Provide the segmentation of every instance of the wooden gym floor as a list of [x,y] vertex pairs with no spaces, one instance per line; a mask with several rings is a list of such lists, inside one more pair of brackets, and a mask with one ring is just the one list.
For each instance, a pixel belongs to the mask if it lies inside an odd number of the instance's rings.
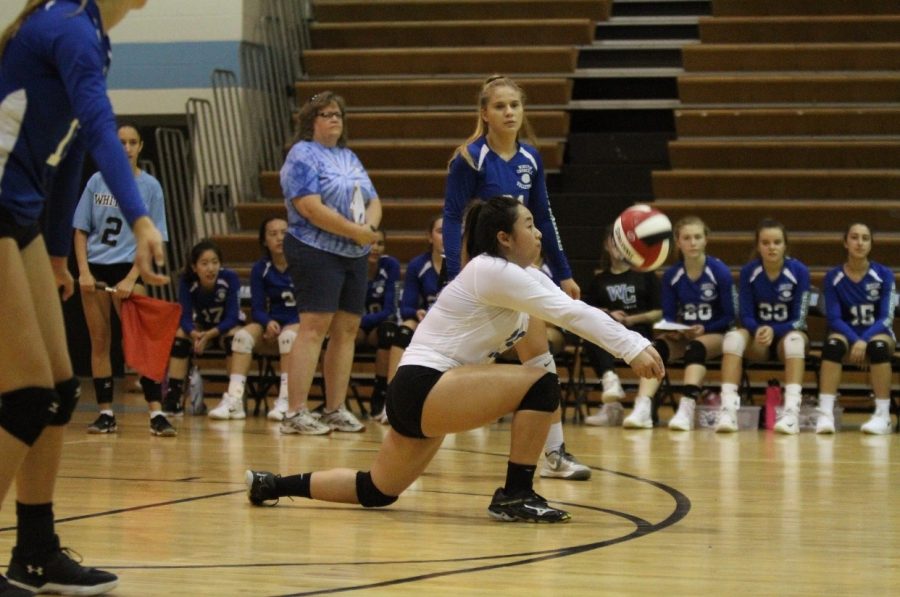
[[[536,491],[574,514],[569,525],[502,524],[489,519],[485,510],[504,473],[510,425],[502,422],[447,439],[426,474],[390,508],[378,510],[286,498],[273,508],[252,508],[246,500],[242,474],[247,467],[290,473],[332,467],[366,468],[385,430],[374,422],[362,433],[318,437],[280,436],[276,425],[260,417],[230,423],[186,416],[175,420],[180,435],[173,439],[150,437],[142,398],[132,393],[117,398],[119,434],[93,437],[83,431],[96,413],[88,382],[84,398],[68,432],[55,510],[61,541],[83,554],[86,564],[110,569],[122,578],[115,595],[303,595],[340,593],[398,595],[896,595],[900,589],[900,436],[868,437],[857,431],[865,415],[845,415],[845,430],[830,438],[807,433],[792,438],[752,430],[724,436],[705,430],[682,433],[565,426],[568,449],[594,470],[590,482],[537,480]],[[13,496],[9,496],[0,514],[0,548],[7,551],[15,541]]]

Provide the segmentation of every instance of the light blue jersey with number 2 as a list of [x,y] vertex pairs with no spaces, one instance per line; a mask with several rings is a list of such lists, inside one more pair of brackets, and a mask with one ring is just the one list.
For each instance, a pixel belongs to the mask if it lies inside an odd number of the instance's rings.
[[[87,246],[88,262],[106,265],[130,263],[134,262],[136,247],[134,236],[123,215],[115,198],[104,181],[102,176],[98,171],[89,180],[82,194],[74,215],[73,228],[83,231],[88,234]],[[152,176],[142,170],[135,180],[140,194],[155,225],[159,229],[164,241],[168,241],[163,194],[159,182]]]

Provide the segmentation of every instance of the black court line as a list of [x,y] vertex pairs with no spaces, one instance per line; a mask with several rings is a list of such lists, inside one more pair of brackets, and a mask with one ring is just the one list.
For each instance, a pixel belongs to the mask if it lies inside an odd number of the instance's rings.
[[[246,489],[230,491],[178,499],[118,509],[76,516],[55,519],[55,523],[61,523],[113,515],[178,504],[205,499],[245,493]],[[16,530],[16,526],[0,528],[0,532]]]

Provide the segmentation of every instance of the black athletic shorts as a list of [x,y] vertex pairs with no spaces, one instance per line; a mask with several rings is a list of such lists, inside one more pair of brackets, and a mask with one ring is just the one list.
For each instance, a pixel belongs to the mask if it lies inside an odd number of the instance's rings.
[[38,223],[22,225],[17,223],[13,214],[0,206],[0,238],[11,238],[15,240],[20,250],[25,248],[36,238],[40,235],[40,228]]
[[[127,274],[131,271],[133,264],[129,263],[107,264],[89,263],[89,268],[96,281],[106,283],[109,287],[113,287],[125,278]],[[142,284],[142,280],[139,276],[134,284]]]
[[426,438],[421,429],[421,422],[424,403],[430,391],[438,381],[444,372],[427,367],[415,365],[406,365],[399,367],[388,389],[386,399],[386,412],[391,426],[402,435],[414,438]]

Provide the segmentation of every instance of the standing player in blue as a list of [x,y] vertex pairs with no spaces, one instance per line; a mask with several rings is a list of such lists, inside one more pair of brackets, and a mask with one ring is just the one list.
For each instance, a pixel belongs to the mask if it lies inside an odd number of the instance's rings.
[[[661,302],[664,320],[689,326],[685,330],[665,332],[653,343],[666,364],[670,358],[683,358],[685,365],[683,385],[684,390],[674,417],[667,424],[671,430],[688,431],[692,428],[695,407],[706,373],[706,361],[721,356],[724,333],[734,325],[736,299],[730,269],[720,260],[705,253],[709,229],[699,217],[688,216],[679,220],[674,227],[675,242],[682,259],[664,273],[661,286]],[[623,421],[624,428],[637,429],[652,428],[652,398],[659,388],[659,379],[641,378],[633,412]]]
[[741,269],[739,285],[739,317],[742,327],[728,331],[723,340],[721,405],[716,432],[734,432],[738,430],[737,415],[740,401],[738,386],[741,377],[742,359],[755,360],[779,359],[785,365],[785,402],[782,416],[775,425],[775,431],[786,434],[796,434],[799,430],[799,411],[808,340],[806,329],[810,285],[808,268],[798,260],[787,256],[787,233],[783,225],[771,219],[764,219],[758,226],[756,232],[756,257]]
[[[164,261],[162,238],[149,217],[116,134],[115,120],[106,91],[105,73],[109,65],[110,47],[107,32],[131,10],[142,7],[146,0],[31,0],[0,36],[0,278],[0,326],[5,332],[0,348],[0,448],[0,501],[16,477],[17,536],[6,578],[0,577],[0,596],[26,595],[33,591],[76,591],[84,595],[104,593],[117,585],[116,575],[79,565],[62,549],[54,530],[53,493],[63,447],[64,427],[77,403],[79,384],[73,376],[67,348],[58,288],[63,287],[63,300],[74,294],[74,281],[66,268],[72,235],[71,225],[85,151],[90,149],[136,237],[136,260],[143,280],[151,284],[165,283],[166,278],[153,272],[152,259],[160,266]],[[39,223],[42,211],[48,216],[43,235]]]
[[260,224],[259,240],[264,256],[253,265],[250,276],[252,322],[239,329],[234,335],[231,345],[232,353],[228,387],[219,405],[209,411],[208,416],[213,419],[224,420],[245,418],[243,405],[247,376],[253,361],[253,351],[259,346],[277,349],[280,356],[280,380],[279,393],[274,406],[266,415],[270,420],[281,421],[288,409],[286,357],[290,352],[297,334],[299,323],[293,284],[288,271],[288,264],[282,247],[287,229],[287,220],[280,217],[269,217]]
[[[402,356],[410,342],[414,331],[436,299],[445,281],[444,250],[442,227],[443,217],[439,215],[430,220],[428,235],[429,250],[413,258],[407,266],[400,303],[400,313],[401,323],[394,337],[390,353],[388,381],[392,380]],[[384,418],[383,423],[388,422]]]
[[[542,234],[542,246],[546,260],[564,292],[574,299],[580,299],[580,289],[572,276],[549,203],[542,161],[533,141],[534,136],[525,114],[525,95],[521,88],[510,78],[494,74],[485,81],[479,95],[477,123],[474,133],[456,149],[450,161],[445,193],[443,232],[446,257],[447,281],[452,280],[460,270],[463,212],[472,199],[485,200],[493,196],[506,195],[517,199],[533,214],[535,225]],[[591,470],[577,461],[565,448],[560,409],[555,415],[546,441],[544,463],[539,474],[543,477],[583,480],[590,478]],[[546,331],[528,335],[528,340],[516,345],[521,364],[542,366],[552,373],[557,370],[546,341]],[[539,319],[532,318],[530,326],[544,325]],[[520,141],[520,134],[530,142]]]
[[891,358],[895,351],[896,341],[892,327],[896,300],[894,275],[890,269],[881,264],[869,260],[873,242],[872,232],[868,225],[856,222],[850,225],[845,232],[843,242],[847,252],[847,262],[827,272],[823,285],[823,289],[829,333],[822,351],[819,403],[816,433],[834,433],[833,405],[841,379],[843,361],[862,367],[868,365],[870,382],[875,396],[875,413],[861,428],[863,433],[881,435],[891,433],[890,394],[892,373]]
[[[233,337],[243,318],[239,304],[240,283],[237,274],[233,271],[222,267],[222,256],[220,248],[211,241],[204,240],[193,246],[179,284],[178,297],[182,310],[180,326],[174,339],[168,371],[168,388],[162,411],[171,415],[183,415],[183,394],[184,380],[188,370],[188,360],[191,355],[202,355],[207,347],[220,342],[225,351],[227,364],[230,364]],[[164,436],[175,435],[175,430],[168,422],[163,413],[151,413],[151,433]],[[245,418],[242,402],[239,412],[232,412],[228,418]]]
[[[79,273],[79,284],[85,318],[91,340],[91,366],[95,393],[100,413],[98,417],[88,428],[89,433],[100,434],[117,432],[117,424],[112,407],[114,387],[110,357],[111,339],[111,306],[120,311],[121,301],[134,293],[146,296],[146,290],[140,282],[138,268],[134,263],[135,251],[135,239],[129,228],[124,225],[124,216],[102,175],[98,171],[88,182],[76,209],[73,224],[74,230],[74,247]],[[162,187],[154,177],[140,169],[137,164],[143,143],[137,128],[131,125],[119,126],[118,133],[142,197],[156,226],[162,233],[164,240],[168,240]],[[142,376],[140,382],[150,412],[160,411],[162,395],[161,383]],[[116,289],[114,296],[96,289],[96,282],[103,282]]]
[[[396,258],[385,254],[385,236],[383,231],[378,229],[378,239],[372,244],[368,259],[368,281],[365,306],[365,313],[362,317],[356,342],[357,346],[364,345],[375,348],[375,378],[370,403],[371,413],[376,420],[383,415],[385,398],[388,384],[389,356],[397,326],[397,305],[396,288],[400,278],[400,263]],[[324,411],[324,404],[320,409]]]

